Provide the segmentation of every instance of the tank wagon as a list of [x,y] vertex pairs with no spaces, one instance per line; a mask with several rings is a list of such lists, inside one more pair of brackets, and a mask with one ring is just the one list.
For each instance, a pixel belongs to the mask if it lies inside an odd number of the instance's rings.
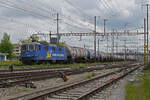
[[67,46],[69,45],[64,46],[60,46],[49,44],[33,43],[25,43],[27,44],[22,44],[21,49],[21,53],[20,60],[25,64],[42,63],[50,63],[61,62],[65,63],[70,62],[70,63],[75,62],[85,62],[90,60],[90,51],[89,53],[88,49],[77,47]]
[[60,46],[52,44],[44,43],[33,42],[31,43],[22,44],[21,49],[21,53],[20,60],[25,64],[32,64],[37,63],[35,64],[42,63],[64,63],[81,62],[94,62],[95,60],[98,61],[102,61],[111,60],[112,58],[111,54],[110,56],[109,54],[109,59],[107,58],[106,60],[106,53],[102,52],[97,52],[95,56],[94,50],[83,48],[70,46],[68,45]]
[[90,59],[90,55],[88,49],[77,47],[73,47],[66,45],[65,48],[66,48],[66,52],[65,52],[67,55],[67,60],[70,62],[85,62],[89,60]]

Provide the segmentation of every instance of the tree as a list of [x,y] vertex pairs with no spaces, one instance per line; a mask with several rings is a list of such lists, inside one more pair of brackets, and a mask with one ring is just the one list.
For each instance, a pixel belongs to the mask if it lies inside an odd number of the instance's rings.
[[4,33],[3,37],[0,44],[0,52],[3,53],[8,53],[8,58],[11,58],[13,55],[13,46],[10,41],[10,35],[9,35],[6,33]]

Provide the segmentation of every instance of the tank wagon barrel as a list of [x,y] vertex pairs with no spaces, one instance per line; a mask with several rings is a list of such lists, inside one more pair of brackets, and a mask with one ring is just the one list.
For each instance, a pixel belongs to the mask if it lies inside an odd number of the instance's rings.
[[[40,43],[32,42],[34,43],[30,43],[22,44],[21,49],[21,55],[20,60],[25,64],[42,63],[59,63],[57,62],[65,63],[82,62],[92,62],[96,61],[94,60],[103,62],[107,61],[111,61],[115,59],[116,60],[123,60],[123,56],[114,55],[113,57],[111,54],[107,54],[101,51],[97,52],[96,53],[96,57],[94,51],[94,50],[79,47],[75,47],[67,45],[61,46],[45,43]],[[131,59],[133,58],[131,57],[130,57]]]

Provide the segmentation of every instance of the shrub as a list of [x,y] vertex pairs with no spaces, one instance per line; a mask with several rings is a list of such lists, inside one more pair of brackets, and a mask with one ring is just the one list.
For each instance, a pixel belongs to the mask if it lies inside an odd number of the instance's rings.
[[91,74],[87,74],[86,78],[91,79],[92,78],[92,74],[90,73]]
[[90,79],[96,75],[96,73],[94,72],[90,73],[88,73],[86,77],[86,78]]

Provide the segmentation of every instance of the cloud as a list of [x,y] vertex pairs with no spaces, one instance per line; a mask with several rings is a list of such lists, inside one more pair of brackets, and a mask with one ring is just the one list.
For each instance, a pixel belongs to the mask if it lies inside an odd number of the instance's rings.
[[[51,31],[56,34],[56,13],[60,14],[59,19],[60,17],[59,24],[60,32],[92,32],[94,29],[94,16],[100,16],[96,19],[98,20],[97,26],[98,24],[97,30],[101,32],[103,32],[103,19],[108,19],[108,22],[106,23],[107,31],[112,31],[112,27],[113,28],[120,30],[124,30],[126,28],[138,27],[143,25],[143,16],[145,16],[145,13],[142,13],[141,6],[141,4],[150,2],[148,1],[150,0],[144,0],[144,2],[141,1],[143,0],[1,0],[0,3],[0,37],[2,37],[2,33],[7,32],[11,34],[12,36],[12,40],[13,42],[17,42],[21,39],[28,37],[33,33],[38,32],[47,32]],[[84,43],[89,43],[91,42],[85,41],[82,43],[78,42],[78,46],[80,44],[83,46]],[[71,43],[76,45],[75,42]],[[145,12],[145,10],[142,11]]]

